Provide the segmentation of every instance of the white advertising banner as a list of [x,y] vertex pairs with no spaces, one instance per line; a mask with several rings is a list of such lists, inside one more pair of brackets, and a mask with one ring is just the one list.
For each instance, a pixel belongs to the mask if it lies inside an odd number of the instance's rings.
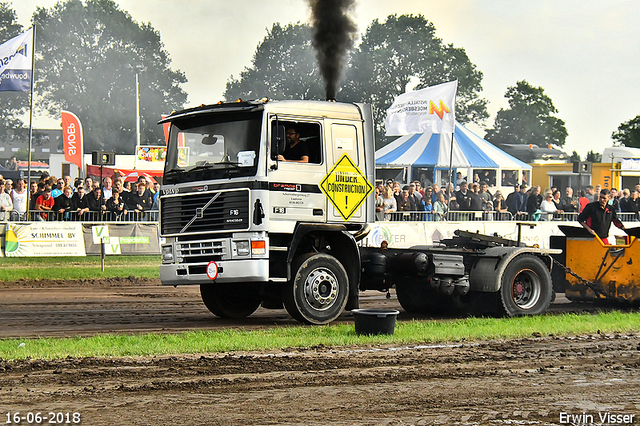
[[385,122],[386,136],[417,134],[422,133],[453,133],[455,122],[455,100],[457,88],[457,80],[403,94],[396,97],[392,105],[387,111],[387,116]]
[[33,33],[33,28],[1,44],[0,45],[0,91],[29,91],[31,87],[32,67]]
[[10,223],[6,224],[5,245],[5,257],[55,256],[86,256],[85,245],[81,223],[57,222]]
[[[434,222],[376,222],[368,236],[363,241],[361,245],[371,247],[380,247],[381,242],[385,240],[390,248],[408,248],[419,245],[429,245],[436,244],[442,240],[453,238],[457,229],[475,233],[476,232],[487,235],[494,235],[516,241],[518,233],[516,222],[510,221],[506,222],[496,221],[478,221],[458,222],[436,221]],[[552,222],[537,222],[535,226],[522,226],[521,235],[521,241],[529,246],[536,246],[542,248],[550,248],[550,237],[556,235],[563,235],[557,225],[571,225],[578,226],[576,222]]]
[[621,169],[624,170],[640,170],[640,159],[628,158],[626,158],[621,160]]

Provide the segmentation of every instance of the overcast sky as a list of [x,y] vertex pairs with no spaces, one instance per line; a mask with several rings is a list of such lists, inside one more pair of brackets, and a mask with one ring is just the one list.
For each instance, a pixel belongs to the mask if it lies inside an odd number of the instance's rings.
[[[422,14],[435,25],[437,36],[445,42],[465,49],[470,59],[484,75],[482,96],[489,101],[487,127],[493,127],[496,111],[507,106],[504,96],[507,88],[524,79],[534,86],[542,86],[559,111],[557,117],[565,121],[569,135],[564,150],[570,153],[575,149],[583,158],[590,149],[600,153],[611,144],[611,134],[620,124],[640,115],[640,1],[634,0],[455,0],[405,0],[394,2],[387,0],[360,0],[353,14],[361,34],[375,18],[383,21],[390,14]],[[286,23],[309,22],[308,0],[243,0],[115,0],[121,9],[128,11],[136,22],[148,22],[160,32],[162,41],[172,60],[172,68],[182,70],[189,81],[183,86],[189,96],[189,106],[220,101],[230,75],[236,76],[249,65],[256,48],[274,22]],[[56,0],[11,0],[20,23],[27,27],[36,6],[51,8]],[[46,120],[40,119],[33,126],[42,128]],[[471,130],[484,134],[478,127],[470,126]]]

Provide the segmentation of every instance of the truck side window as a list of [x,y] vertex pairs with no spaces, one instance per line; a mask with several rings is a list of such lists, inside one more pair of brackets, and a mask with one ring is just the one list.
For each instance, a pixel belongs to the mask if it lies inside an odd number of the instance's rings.
[[[280,153],[287,161],[299,161],[301,155],[305,155],[309,158],[308,162],[318,164],[322,163],[322,152],[320,124],[316,123],[311,123],[287,121],[280,120],[278,124],[285,127],[286,142],[284,153]],[[275,132],[275,120],[272,123],[272,133]],[[291,144],[297,140],[296,146],[292,148]],[[272,153],[272,158],[274,158],[275,153]]]

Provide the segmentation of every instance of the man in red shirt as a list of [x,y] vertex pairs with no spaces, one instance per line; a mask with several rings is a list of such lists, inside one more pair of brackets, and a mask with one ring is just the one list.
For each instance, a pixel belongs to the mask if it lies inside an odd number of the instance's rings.
[[[51,211],[53,208],[55,201],[53,197],[51,197],[51,189],[47,187],[44,191],[43,194],[38,197],[36,201],[36,210]],[[40,213],[40,215],[36,216],[36,220],[47,220],[49,214],[45,213]]]

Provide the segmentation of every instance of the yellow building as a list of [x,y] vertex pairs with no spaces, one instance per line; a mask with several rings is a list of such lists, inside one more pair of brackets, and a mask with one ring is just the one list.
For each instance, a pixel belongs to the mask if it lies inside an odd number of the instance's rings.
[[[532,164],[532,185],[538,185],[543,189],[554,186],[563,191],[569,186],[576,190],[583,189],[588,185],[595,186],[599,184],[603,188],[614,188],[618,189],[629,186],[633,178],[627,182],[627,179],[623,179],[626,186],[623,186],[623,181],[620,167],[622,163],[558,163]],[[638,183],[638,177],[635,176],[635,183]]]

